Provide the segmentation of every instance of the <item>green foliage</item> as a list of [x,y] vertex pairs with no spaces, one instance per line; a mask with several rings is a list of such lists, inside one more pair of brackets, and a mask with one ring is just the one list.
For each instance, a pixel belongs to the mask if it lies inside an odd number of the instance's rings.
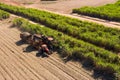
[[10,14],[2,10],[0,10],[0,20],[3,19],[9,18],[10,15],[8,15]]
[[120,22],[120,15],[119,17],[120,13],[120,1],[118,0],[116,3],[112,4],[108,4],[103,6],[97,7],[86,7],[88,6],[76,9],[73,9],[73,13],[76,13],[85,15],[93,17],[96,17],[108,20],[116,21]]
[[48,12],[35,9],[30,8],[18,7],[4,4],[0,3],[0,9],[3,9],[4,10],[15,14],[18,15],[25,17],[29,19],[45,25],[50,28],[60,31],[70,36],[74,37],[78,39],[83,40],[90,43],[94,44],[98,46],[104,47],[106,49],[111,50],[117,52],[119,52],[120,50],[120,30],[109,28],[102,25],[99,25],[97,24],[84,21],[81,21],[77,19],[67,17],[55,14]]
[[109,73],[118,73],[119,75],[120,69],[120,57],[114,53],[113,53],[102,48],[96,47],[96,46],[89,43],[85,42],[81,40],[79,40],[64,34],[58,31],[52,29],[45,26],[44,27],[37,24],[33,24],[22,18],[18,18],[14,20],[13,25],[18,27],[23,30],[28,31],[32,33],[39,33],[49,36],[54,36],[55,39],[59,42],[59,46],[61,46],[63,48],[61,52],[62,55],[71,56],[78,57],[76,58],[81,58],[86,60],[87,59],[93,63],[96,69],[102,70]]

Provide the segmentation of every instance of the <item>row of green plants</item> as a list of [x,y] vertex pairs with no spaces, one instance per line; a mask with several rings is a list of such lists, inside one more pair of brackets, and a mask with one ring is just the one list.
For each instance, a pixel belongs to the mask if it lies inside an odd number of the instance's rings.
[[38,33],[43,34],[47,36],[53,36],[58,43],[55,45],[60,46],[57,48],[61,49],[60,54],[61,52],[61,55],[71,56],[77,58],[84,60],[86,60],[93,64],[95,70],[103,71],[107,73],[108,74],[112,74],[117,73],[119,76],[120,72],[120,57],[116,54],[102,48],[98,47],[96,47],[96,46],[78,39],[71,37],[63,33],[52,29],[45,26],[44,26],[37,24],[33,24],[26,20],[22,18],[18,18],[13,21],[13,26],[15,26],[19,28],[19,29],[23,31],[27,31],[31,33]]
[[2,10],[0,10],[0,20],[4,19],[9,18],[10,14]]
[[90,43],[94,44],[98,46],[100,46],[106,49],[116,51],[114,52],[119,52],[120,50],[120,30],[115,29],[106,27],[102,25],[99,25],[95,23],[91,23],[86,21],[82,21],[77,19],[72,18],[59,15],[48,12],[35,9],[29,8],[19,7],[8,5],[1,3],[0,4],[0,9],[7,11],[11,13],[15,13],[14,14],[22,16],[29,19],[45,25],[48,27],[52,28],[53,29],[58,30],[64,33],[65,33],[70,36],[74,37],[78,39],[81,39]]
[[120,13],[120,0],[118,0],[116,3],[112,4],[108,4],[103,6],[95,7],[90,7],[86,6],[81,8],[75,9],[73,9],[73,13],[76,13],[89,16],[94,17],[100,18],[112,21],[116,21],[120,22],[120,15],[119,17]]

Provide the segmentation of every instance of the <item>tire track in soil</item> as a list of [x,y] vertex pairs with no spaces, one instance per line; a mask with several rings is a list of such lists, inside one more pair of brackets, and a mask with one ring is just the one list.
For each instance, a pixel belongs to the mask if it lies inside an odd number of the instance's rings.
[[[7,54],[8,49],[6,47],[4,47],[5,45],[3,43],[0,44],[0,46],[2,46],[0,49],[2,51],[1,54],[0,54],[2,57],[4,57],[5,61],[7,61],[8,64],[7,65],[9,65],[9,67],[12,67],[12,68],[14,70],[13,73],[15,73],[14,75],[16,75],[17,76],[17,78],[20,78],[19,80],[28,80],[29,79],[30,80],[30,78],[28,78],[28,76],[26,76],[26,74],[25,74],[26,72],[21,72],[25,70],[18,66],[19,64],[15,64],[19,62],[16,62],[16,60],[14,60],[14,57],[10,54],[10,52]],[[15,65],[17,65],[16,67]],[[2,48],[4,48],[2,49]],[[21,75],[23,75],[21,76]],[[12,62],[12,63],[11,63]],[[9,63],[10,63],[10,64]],[[27,78],[26,78],[27,77]]]
[[9,75],[8,74],[4,68],[3,69],[3,65],[2,67],[0,63],[0,69],[1,73],[3,76],[5,80],[12,80],[11,76]]
[[[28,79],[27,80],[31,79],[29,80],[37,79],[35,80],[40,80],[38,79],[32,75],[30,74],[34,74],[30,71],[28,71],[30,72],[26,71],[30,69],[28,68],[26,69],[25,70],[26,76],[32,77]],[[8,53],[13,53],[11,51]],[[5,48],[4,45],[3,47]],[[22,65],[24,65],[23,63]],[[7,50],[8,50],[8,49],[7,48]],[[12,56],[13,56],[13,55],[12,54]],[[22,62],[23,62],[23,61],[22,60]],[[42,79],[41,78],[41,80],[42,80]]]
[[[15,71],[17,71],[13,65],[14,65],[13,63],[12,67],[10,63],[9,65],[10,61],[10,59],[8,59],[4,54],[3,56],[4,53],[5,52],[0,49],[2,52],[1,53],[0,60],[1,58],[0,63],[2,63],[8,67],[10,68],[8,69],[12,71],[10,72],[12,72],[14,76],[13,79],[18,80],[26,80],[22,77],[19,76],[21,75],[17,72]],[[1,47],[1,43],[0,45]],[[3,47],[3,46],[2,45],[2,47]]]
[[3,69],[9,76],[10,78],[7,80],[15,80],[13,79],[18,80],[16,77],[15,75],[14,77],[14,75],[11,70],[12,69],[7,68],[9,67],[7,64],[3,63],[3,60],[0,60],[0,65]]
[[5,78],[4,78],[2,73],[0,71],[0,80],[5,80]]
[[[3,50],[4,54],[3,56],[5,55],[7,55],[7,57],[9,57],[9,61],[8,62],[11,60],[12,60],[12,62],[14,62],[14,65],[11,65],[11,66],[17,67],[17,69],[20,74],[22,74],[20,75],[21,78],[21,75],[25,78],[25,80],[31,80],[32,78],[28,77],[29,76],[28,73],[30,74],[32,74],[32,73],[28,72],[28,69],[22,65],[21,65],[21,63],[19,64],[19,62],[16,62],[17,59],[14,59],[13,56],[15,57],[14,55],[11,55],[11,52],[9,52],[9,54],[6,53],[6,52],[4,52],[4,50],[7,51],[8,49],[7,49],[4,44],[2,46],[3,48],[2,50]],[[24,79],[20,79],[20,80],[24,80]],[[39,80],[35,78],[36,80]],[[16,64],[17,66],[15,66]],[[8,56],[8,55],[10,55]],[[12,57],[12,59],[11,58]],[[13,63],[12,63],[13,64]],[[22,66],[22,67],[21,67]],[[34,78],[34,77],[33,77]]]

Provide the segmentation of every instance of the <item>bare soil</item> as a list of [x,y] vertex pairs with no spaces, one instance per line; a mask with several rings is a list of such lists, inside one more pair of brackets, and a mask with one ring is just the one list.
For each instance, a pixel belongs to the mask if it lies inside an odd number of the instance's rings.
[[110,3],[113,3],[117,1],[118,0],[63,0],[51,1],[47,1],[33,0],[0,0],[0,2],[3,2],[8,4],[25,6],[35,8],[46,9],[52,11],[63,13],[71,13],[73,8],[77,8],[85,6],[98,6]]
[[[91,77],[92,73],[93,72],[88,72],[87,70],[83,69],[81,64],[77,62],[70,61],[66,63],[64,63],[64,61],[59,58],[58,54],[55,53],[51,55],[48,57],[44,57],[42,58],[39,54],[38,56],[37,51],[34,51],[31,47],[26,44],[23,44],[20,40],[19,35],[21,32],[16,28],[11,27],[11,21],[14,17],[15,16],[11,16],[11,18],[6,20],[0,21],[0,80],[95,80]],[[27,47],[27,52],[23,52],[23,48],[24,48]]]

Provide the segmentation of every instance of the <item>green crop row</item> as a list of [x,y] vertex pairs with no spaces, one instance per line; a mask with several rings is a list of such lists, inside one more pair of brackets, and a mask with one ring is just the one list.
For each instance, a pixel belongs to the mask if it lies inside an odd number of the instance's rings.
[[0,10],[0,20],[3,19],[9,18],[10,15],[8,15],[10,14],[2,10]]
[[7,11],[11,13],[15,13],[14,14],[22,16],[30,19],[31,20],[35,21],[39,23],[41,23],[53,29],[55,29],[67,34],[68,35],[74,37],[78,39],[81,39],[90,43],[94,44],[98,46],[104,47],[105,49],[112,50],[116,52],[119,52],[120,50],[120,30],[115,29],[106,27],[102,25],[99,25],[97,24],[84,21],[81,21],[77,19],[67,17],[55,14],[48,12],[35,9],[20,7],[13,6],[0,3],[0,9]]
[[108,4],[103,6],[95,7],[86,7],[88,6],[76,9],[73,9],[73,13],[76,13],[86,15],[88,16],[100,18],[113,21],[117,21],[120,22],[120,15],[119,17],[120,13],[120,0],[118,0],[116,3],[112,4]]
[[53,36],[58,43],[59,43],[58,46],[60,46],[65,50],[62,50],[63,54],[76,57],[79,58],[85,59],[92,62],[94,65],[95,69],[104,70],[106,71],[104,72],[113,73],[118,73],[119,75],[120,69],[120,57],[114,53],[113,53],[102,48],[96,47],[96,46],[89,43],[85,42],[81,40],[78,40],[74,38],[64,34],[60,32],[44,26],[41,26],[37,24],[33,24],[22,18],[18,18],[13,21],[13,25],[16,26],[24,31],[27,31],[33,33],[39,33],[49,36]]
[[75,19],[59,15],[44,11],[42,11],[35,9],[20,7],[13,6],[0,3],[0,9],[2,9],[9,12],[25,17],[30,19],[31,20],[41,23],[53,29],[55,29],[65,33],[68,35],[70,35],[79,39],[81,39],[90,43],[92,43],[96,45],[104,47],[105,49],[112,50],[118,52],[120,51],[120,30],[115,29],[111,28],[104,27],[103,25],[99,25],[94,23],[90,23],[88,22],[82,21]]

